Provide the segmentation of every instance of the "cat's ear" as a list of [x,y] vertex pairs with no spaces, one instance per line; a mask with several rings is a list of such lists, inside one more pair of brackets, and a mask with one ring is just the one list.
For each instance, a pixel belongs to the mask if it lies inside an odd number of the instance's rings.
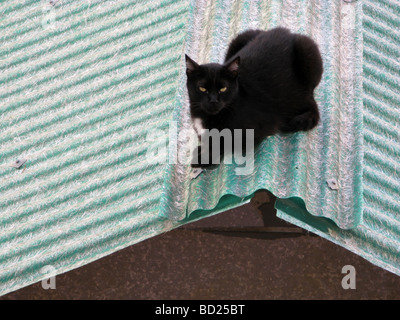
[[199,68],[199,65],[194,61],[187,55],[185,53],[186,67],[186,73],[188,76],[190,75]]
[[235,58],[230,64],[226,66],[226,69],[231,72],[232,75],[237,76],[239,68],[240,62],[240,57]]

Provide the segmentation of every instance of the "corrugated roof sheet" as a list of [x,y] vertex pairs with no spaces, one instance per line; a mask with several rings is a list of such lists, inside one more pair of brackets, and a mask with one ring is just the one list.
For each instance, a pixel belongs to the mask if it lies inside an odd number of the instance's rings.
[[[256,152],[254,170],[249,174],[237,175],[235,165],[222,165],[214,170],[207,170],[195,180],[190,180],[190,167],[184,164],[170,165],[171,174],[166,181],[171,185],[164,195],[165,209],[160,212],[174,219],[190,219],[221,210],[248,199],[253,192],[259,189],[268,189],[280,198],[297,197],[304,200],[310,213],[331,219],[342,228],[348,229],[357,226],[361,219],[362,211],[362,71],[361,2],[348,4],[342,1],[267,1],[196,1],[196,13],[187,37],[186,52],[197,62],[222,62],[230,40],[239,32],[249,28],[268,29],[277,26],[285,26],[293,31],[309,35],[319,44],[324,63],[324,72],[322,80],[316,91],[315,96],[321,112],[321,124],[311,132],[288,135],[278,135],[268,138]],[[191,127],[184,74],[181,79],[179,100],[176,115],[181,130]],[[332,179],[336,180],[339,186],[338,190],[331,189],[327,182]],[[220,199],[225,196],[225,201],[220,204]]]
[[[361,0],[353,3],[320,1],[216,1],[214,5],[207,1],[102,1],[86,3],[64,0],[54,4],[32,1],[9,1],[0,3],[0,43],[0,295],[49,277],[41,268],[51,265],[56,274],[63,273],[142,240],[169,230],[193,219],[198,219],[246,202],[258,188],[267,188],[279,196],[302,196],[277,201],[280,217],[311,230],[393,272],[400,274],[399,229],[399,195],[398,132],[399,44],[398,29],[400,8],[395,0],[364,1],[363,33],[361,29]],[[174,120],[178,128],[190,124],[185,103],[183,48],[185,35],[188,53],[203,61],[221,61],[228,42],[239,31],[249,27],[272,27],[281,24],[312,36],[320,43],[327,70],[316,97],[323,107],[323,124],[312,133],[270,139],[259,152],[256,159],[258,174],[246,179],[230,175],[226,166],[190,181],[190,167],[147,162],[149,146],[163,145],[165,141],[153,133],[166,134]],[[343,129],[352,136],[353,153],[344,153],[346,145],[337,140],[337,128],[328,126],[339,119]],[[325,180],[337,173],[349,192],[329,192]],[[303,153],[325,129],[335,138],[327,135],[314,155]],[[363,96],[358,78],[361,62],[361,36],[364,37]],[[8,166],[18,158],[29,160],[19,171]],[[321,166],[312,166],[311,158],[322,157]],[[344,231],[337,225],[354,228]],[[321,194],[330,196],[321,201]],[[358,100],[363,98],[364,110]]]
[[[146,1],[64,1],[53,4],[45,1],[8,1],[0,3],[0,71],[0,294],[11,291],[46,277],[43,267],[51,265],[57,274],[75,268],[134,243],[172,228],[172,223],[159,217],[159,205],[164,177],[165,163],[148,163],[146,156],[154,129],[164,130],[172,114],[186,27],[189,2],[184,0]],[[19,170],[8,166],[13,160],[27,158],[26,164]]]
[[363,120],[364,153],[363,168],[363,193],[364,207],[362,223],[355,229],[346,231],[324,221],[319,221],[307,214],[301,204],[290,201],[280,200],[277,204],[280,216],[289,221],[312,231],[358,254],[371,262],[396,274],[400,275],[400,134],[400,111],[399,107],[400,95],[400,50],[400,5],[398,1],[388,0],[379,1],[363,0],[363,36],[364,40],[363,55]]

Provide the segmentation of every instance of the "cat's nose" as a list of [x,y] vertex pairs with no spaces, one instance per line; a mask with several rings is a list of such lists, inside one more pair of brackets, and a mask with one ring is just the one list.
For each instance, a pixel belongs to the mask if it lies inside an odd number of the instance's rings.
[[214,93],[210,93],[209,96],[209,101],[211,104],[215,104],[218,103],[218,96]]

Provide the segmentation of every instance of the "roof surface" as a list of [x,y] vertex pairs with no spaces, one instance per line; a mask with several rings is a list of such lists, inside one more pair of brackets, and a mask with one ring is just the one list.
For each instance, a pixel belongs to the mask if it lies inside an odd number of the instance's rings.
[[[59,274],[88,263],[118,250],[186,223],[246,203],[258,189],[268,189],[281,199],[276,204],[280,217],[313,231],[391,271],[400,274],[399,163],[399,80],[398,31],[400,7],[395,0],[373,1],[346,3],[342,1],[216,1],[211,4],[207,1],[113,1],[86,3],[65,0],[61,2],[9,1],[1,3],[0,99],[0,295],[49,277],[47,270]],[[321,125],[311,132],[269,138],[256,153],[254,173],[247,175],[236,175],[233,165],[222,165],[217,169],[204,172],[196,179],[190,180],[190,166],[172,163],[168,140],[171,128],[182,129],[191,127],[186,99],[183,52],[188,53],[200,62],[221,62],[230,40],[239,32],[248,28],[270,28],[279,25],[310,35],[319,43],[324,60],[324,77],[316,92],[322,115]],[[330,189],[327,180],[333,178],[338,182],[339,190]],[[26,161],[19,170],[10,166],[17,159]]]

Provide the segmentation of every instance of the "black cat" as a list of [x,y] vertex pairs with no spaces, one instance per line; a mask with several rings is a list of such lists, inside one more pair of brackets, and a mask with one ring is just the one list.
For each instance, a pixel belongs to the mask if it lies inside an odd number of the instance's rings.
[[[231,42],[226,55],[224,64],[218,64],[214,63],[199,65],[186,55],[186,61],[187,87],[189,95],[191,116],[196,126],[206,129],[216,129],[220,131],[224,129],[254,129],[254,145],[258,144],[265,138],[279,132],[286,133],[311,130],[318,124],[319,118],[318,106],[313,97],[314,90],[319,83],[323,72],[323,65],[319,49],[312,39],[303,35],[291,33],[287,28],[276,28],[268,31],[256,30],[249,30],[240,34]],[[205,161],[200,159],[200,154],[205,152],[200,147],[191,166],[205,167],[211,164],[211,158]],[[223,141],[221,141],[220,153],[223,153]],[[242,136],[243,144],[246,137]],[[210,148],[208,154],[212,153]]]

